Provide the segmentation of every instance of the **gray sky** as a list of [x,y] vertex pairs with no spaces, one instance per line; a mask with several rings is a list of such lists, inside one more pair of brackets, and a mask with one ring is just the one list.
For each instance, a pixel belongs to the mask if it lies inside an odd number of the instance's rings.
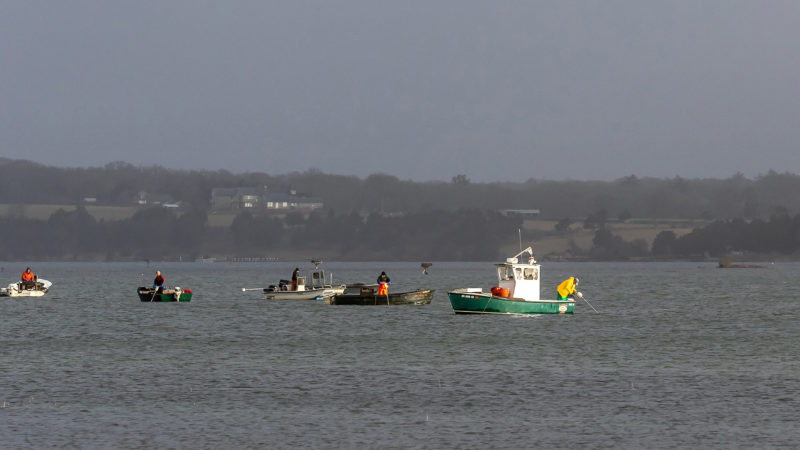
[[460,173],[478,181],[542,179],[613,179],[628,175],[664,177],[727,177],[737,172],[753,177],[770,169],[800,173],[800,0],[582,1],[329,1],[79,0],[61,1],[3,0],[0,4],[0,155],[62,166],[100,166],[112,161],[177,168],[285,173],[315,168],[324,172],[364,176],[379,172],[415,180],[447,180]]

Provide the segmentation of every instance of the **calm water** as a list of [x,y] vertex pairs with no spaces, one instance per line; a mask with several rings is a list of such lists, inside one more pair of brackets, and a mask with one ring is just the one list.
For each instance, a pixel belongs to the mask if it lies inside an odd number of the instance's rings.
[[[119,447],[182,448],[259,447],[431,448],[612,447],[641,448],[693,447],[741,448],[796,447],[800,441],[800,397],[798,264],[767,265],[762,269],[719,269],[704,263],[550,263],[543,266],[543,291],[548,293],[572,273],[581,278],[581,290],[600,314],[581,301],[574,316],[455,316],[445,292],[456,287],[489,287],[495,280],[491,263],[435,263],[426,277],[416,263],[324,263],[336,281],[372,282],[383,269],[392,277],[394,291],[426,286],[438,290],[432,305],[417,307],[330,306],[318,301],[266,301],[258,291],[242,292],[241,287],[260,287],[288,278],[296,265],[307,271],[309,263],[273,263],[244,264],[0,263],[2,285],[15,281],[26,265],[54,283],[51,292],[41,299],[0,299],[2,341],[0,347],[0,439],[3,447]],[[140,303],[134,289],[151,283],[156,268],[162,270],[169,286],[191,287],[196,295],[189,304]]]

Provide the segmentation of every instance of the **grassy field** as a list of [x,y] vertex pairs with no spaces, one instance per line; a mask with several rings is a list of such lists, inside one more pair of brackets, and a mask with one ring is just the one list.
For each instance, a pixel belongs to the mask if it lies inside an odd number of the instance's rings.
[[210,227],[221,227],[225,228],[229,227],[232,223],[236,216],[236,213],[232,213],[228,212],[222,213],[215,212],[215,213],[208,214],[206,224]]
[[[60,209],[68,212],[75,210],[76,205],[58,205],[36,204],[31,205],[17,204],[0,204],[0,217],[8,217],[27,218],[41,220],[46,220],[54,213]],[[90,205],[84,205],[88,213],[98,220],[112,221],[123,220],[131,217],[138,209],[136,206],[112,206]]]
[[[59,205],[37,204],[30,205],[16,204],[0,204],[0,217],[29,218],[27,219],[46,220],[54,213],[60,209],[68,212],[75,210],[76,205]],[[88,213],[98,220],[113,221],[128,219],[140,208],[136,206],[113,206],[91,205],[83,205],[86,209]],[[229,227],[237,214],[233,212],[226,212],[222,213],[210,213],[208,216],[207,225],[213,227]]]

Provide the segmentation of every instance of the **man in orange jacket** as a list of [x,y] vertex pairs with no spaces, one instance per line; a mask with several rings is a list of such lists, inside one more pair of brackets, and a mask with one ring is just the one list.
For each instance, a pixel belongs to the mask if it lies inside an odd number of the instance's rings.
[[28,266],[25,271],[22,273],[21,278],[22,283],[21,284],[23,289],[28,289],[33,288],[36,280],[36,277]]
[[379,288],[378,295],[388,296],[388,288],[391,283],[390,278],[386,274],[384,270],[377,279],[378,285],[379,283]]

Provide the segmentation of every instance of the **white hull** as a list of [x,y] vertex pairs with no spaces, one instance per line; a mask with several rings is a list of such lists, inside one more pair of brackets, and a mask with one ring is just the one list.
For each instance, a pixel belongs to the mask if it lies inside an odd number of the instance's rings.
[[332,286],[299,291],[273,291],[266,289],[263,290],[265,299],[278,300],[304,300],[323,299],[331,297],[335,295],[341,295],[345,289],[345,285],[341,285],[339,286]]
[[0,289],[0,297],[42,297],[48,292],[49,288],[52,284],[49,280],[38,279],[37,282],[38,288],[34,289],[20,289],[20,283],[10,283],[7,288]]

